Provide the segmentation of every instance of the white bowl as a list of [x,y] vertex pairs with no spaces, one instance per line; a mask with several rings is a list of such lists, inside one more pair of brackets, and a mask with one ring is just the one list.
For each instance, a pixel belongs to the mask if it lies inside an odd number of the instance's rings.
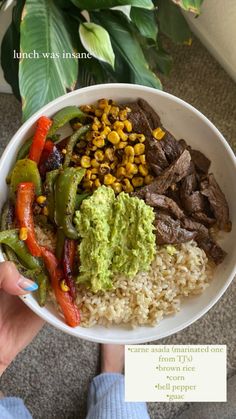
[[[193,107],[175,96],[150,88],[136,85],[124,84],[107,84],[84,88],[65,95],[48,104],[30,118],[15,134],[2,156],[0,163],[0,187],[1,193],[0,206],[2,206],[7,196],[7,187],[5,179],[15,160],[17,152],[26,139],[32,135],[37,119],[42,115],[51,116],[63,107],[70,105],[79,105],[92,103],[101,98],[111,98],[117,101],[124,102],[132,101],[140,97],[148,101],[151,106],[158,112],[165,127],[173,133],[177,139],[183,138],[193,147],[205,153],[212,160],[211,170],[215,175],[228,200],[233,228],[231,233],[225,234],[220,243],[228,254],[224,261],[215,271],[214,277],[210,285],[202,295],[187,298],[183,300],[180,312],[172,316],[168,316],[155,327],[139,327],[132,330],[126,326],[105,328],[100,326],[89,328],[76,327],[71,328],[65,324],[62,317],[50,303],[43,308],[39,306],[33,294],[24,297],[24,301],[32,310],[49,323],[61,330],[72,335],[91,341],[105,343],[124,343],[128,344],[150,342],[168,336],[181,330],[193,323],[203,315],[218,301],[229,285],[232,280],[236,270],[236,248],[234,244],[236,233],[236,160],[230,147],[222,135],[208,119]],[[3,261],[2,252],[0,257]]]

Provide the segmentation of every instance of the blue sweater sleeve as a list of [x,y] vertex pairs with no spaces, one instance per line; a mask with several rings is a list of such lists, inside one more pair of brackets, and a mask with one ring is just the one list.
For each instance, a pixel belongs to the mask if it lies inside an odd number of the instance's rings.
[[28,410],[25,406],[23,400],[17,397],[5,397],[7,398],[0,399],[0,418],[3,419],[32,419],[32,417]]
[[150,419],[149,415],[148,415],[146,403],[140,402],[125,402],[124,381],[124,375],[116,373],[102,373],[93,379],[89,389],[88,398],[88,411],[86,419],[137,419]]

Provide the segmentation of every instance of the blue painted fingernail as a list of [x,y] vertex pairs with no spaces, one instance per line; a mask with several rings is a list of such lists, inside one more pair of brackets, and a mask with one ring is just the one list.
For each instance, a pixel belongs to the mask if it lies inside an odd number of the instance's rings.
[[22,276],[20,276],[18,283],[18,285],[22,290],[30,292],[36,291],[38,288],[38,287],[37,283],[34,282],[29,279]]
[[22,288],[26,291],[36,291],[38,289],[38,285],[35,283],[34,283],[30,286],[29,286]]

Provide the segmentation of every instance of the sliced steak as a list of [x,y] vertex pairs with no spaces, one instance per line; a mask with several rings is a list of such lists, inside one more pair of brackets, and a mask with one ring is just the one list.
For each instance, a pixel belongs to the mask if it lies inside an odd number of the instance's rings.
[[210,166],[211,162],[203,153],[198,150],[192,149],[191,146],[187,145],[186,141],[184,139],[180,139],[179,142],[183,149],[185,149],[189,150],[190,154],[191,154],[192,160],[194,164],[197,171],[201,173],[199,174],[207,174]]
[[137,133],[141,133],[145,135],[148,138],[152,136],[150,131],[152,131],[147,118],[145,114],[142,110],[138,104],[138,102],[131,102],[124,106],[130,107],[131,111],[128,115],[128,119],[132,122],[133,132]]
[[187,242],[195,238],[197,234],[195,231],[189,231],[181,227],[179,220],[175,220],[168,215],[159,212],[156,216],[154,223],[156,230],[156,241],[158,245],[165,244],[174,244]]
[[148,102],[143,99],[138,99],[137,103],[138,103],[139,106],[145,114],[148,120],[150,126],[153,131],[156,128],[161,126],[161,121],[159,116],[148,103]]
[[184,213],[179,207],[174,200],[164,195],[153,193],[148,192],[145,196],[145,200],[148,205],[165,210],[172,214],[175,218],[180,219],[184,217]]
[[198,191],[191,193],[191,195],[186,196],[181,200],[183,207],[187,213],[191,214],[199,211],[203,212],[205,208],[205,200],[203,195]]
[[164,129],[165,131],[165,135],[161,141],[160,141],[162,148],[169,163],[171,163],[177,159],[181,154],[184,150],[184,149],[180,143],[175,138],[170,132]]
[[145,197],[146,192],[155,192],[159,194],[163,194],[171,185],[178,182],[187,175],[189,170],[191,159],[190,153],[186,149],[177,160],[171,164],[168,168],[164,170],[162,174],[157,177],[152,183],[146,186],[139,189],[134,195],[141,197]]
[[200,173],[207,174],[210,166],[211,162],[203,153],[198,150],[190,149],[190,152],[191,156],[196,168]]
[[228,205],[225,197],[214,177],[213,174],[209,174],[205,180],[201,181],[201,193],[208,198],[209,203],[214,215],[216,219],[217,224],[219,228],[228,231],[230,230],[229,211]]
[[195,231],[196,235],[195,239],[199,246],[201,248],[204,250],[208,257],[212,259],[215,263],[216,264],[220,264],[223,260],[226,255],[226,252],[216,243],[215,242],[210,235],[208,229],[202,224],[192,220],[189,218],[185,218],[181,220],[181,225],[186,229],[190,231]]
[[204,225],[208,227],[210,227],[214,225],[216,221],[215,218],[209,216],[205,213],[200,211],[199,212],[195,212],[191,214],[192,218],[198,222],[203,224]]
[[204,237],[200,238],[201,239],[196,238],[197,244],[198,242],[199,247],[203,249],[209,258],[211,258],[215,263],[217,265],[223,262],[224,259],[227,254],[209,235],[208,237]]
[[[159,141],[158,141],[153,138],[146,137],[145,145],[146,151],[145,151],[147,163],[148,163],[156,175],[160,174],[163,170],[169,166],[169,164],[166,158],[165,154]],[[155,166],[157,166],[158,170],[157,171]]]

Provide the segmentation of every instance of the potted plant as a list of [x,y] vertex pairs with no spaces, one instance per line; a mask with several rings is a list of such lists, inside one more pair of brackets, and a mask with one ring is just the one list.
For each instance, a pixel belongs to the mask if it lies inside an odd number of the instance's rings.
[[[112,82],[126,82],[142,84],[160,89],[162,87],[158,74],[169,74],[172,64],[172,59],[163,46],[162,39],[163,33],[177,43],[190,43],[191,33],[185,19],[181,13],[181,9],[198,14],[202,0],[53,0],[17,0],[14,5],[11,22],[3,38],[1,49],[1,63],[6,81],[11,85],[14,95],[22,101],[23,120],[26,119],[45,104],[68,91],[90,84]],[[3,8],[8,2],[4,0],[0,0],[0,4]]]

